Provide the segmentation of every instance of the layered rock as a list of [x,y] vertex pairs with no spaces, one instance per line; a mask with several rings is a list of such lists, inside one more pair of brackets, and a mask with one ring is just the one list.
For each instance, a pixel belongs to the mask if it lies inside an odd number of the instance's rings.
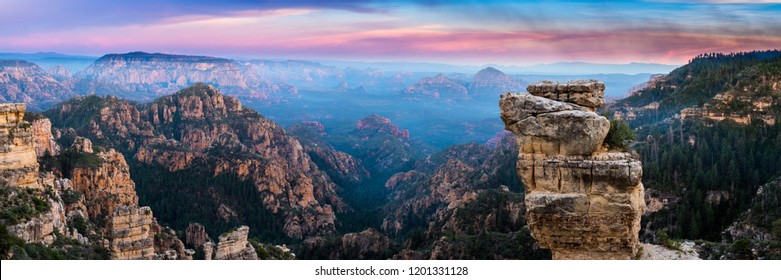
[[591,111],[604,105],[604,94],[605,88],[604,84],[595,80],[590,80],[586,81],[573,81],[566,83],[561,83],[549,81],[542,81],[532,84],[527,87],[527,91],[532,95],[544,97],[549,99],[572,103],[585,106]]
[[0,105],[0,176],[0,180],[12,186],[39,188],[41,187],[38,181],[38,167],[33,130],[28,122],[23,120],[27,105],[23,104],[4,103]]
[[609,128],[609,120],[592,112],[603,104],[604,84],[592,80],[564,83],[542,82],[529,85],[528,90],[532,95],[503,94],[500,101],[501,116],[507,128],[515,134],[519,150],[517,171],[526,188],[526,217],[533,236],[542,247],[551,249],[554,259],[627,259],[634,258],[640,246],[638,238],[640,219],[645,207],[641,163],[634,155],[625,152],[609,151],[602,145]]
[[137,259],[151,259],[156,258],[154,244],[154,234],[151,228],[153,221],[152,210],[148,207],[126,206],[118,206],[109,220],[109,229],[111,258],[128,260]]
[[254,247],[248,242],[249,227],[245,226],[242,226],[234,230],[223,234],[219,238],[215,254],[215,260],[257,260],[258,257]]

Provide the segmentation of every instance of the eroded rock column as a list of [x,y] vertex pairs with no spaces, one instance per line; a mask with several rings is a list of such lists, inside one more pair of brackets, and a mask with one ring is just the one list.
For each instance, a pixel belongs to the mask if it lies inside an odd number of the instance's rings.
[[636,257],[639,246],[638,236],[641,216],[644,210],[644,190],[641,182],[642,166],[639,160],[630,153],[609,150],[602,145],[610,127],[609,121],[604,117],[598,115],[593,111],[604,104],[604,84],[595,80],[564,83],[540,82],[530,85],[527,89],[530,94],[503,94],[500,101],[501,116],[506,129],[515,133],[519,151],[517,172],[526,188],[526,217],[533,236],[542,247],[550,249],[554,259],[630,259]]

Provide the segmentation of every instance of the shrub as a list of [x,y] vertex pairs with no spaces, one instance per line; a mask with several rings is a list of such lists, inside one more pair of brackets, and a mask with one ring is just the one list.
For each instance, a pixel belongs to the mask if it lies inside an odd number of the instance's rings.
[[617,120],[610,117],[606,115],[606,116],[610,121],[610,128],[604,142],[607,145],[611,148],[624,150],[628,150],[628,141],[635,140],[635,136],[634,132],[625,120]]

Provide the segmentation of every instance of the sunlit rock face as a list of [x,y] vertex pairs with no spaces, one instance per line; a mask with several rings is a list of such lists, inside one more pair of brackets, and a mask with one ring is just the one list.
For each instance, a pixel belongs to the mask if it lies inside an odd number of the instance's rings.
[[630,259],[636,257],[640,244],[638,238],[641,217],[645,208],[641,161],[628,152],[610,151],[602,146],[611,122],[593,112],[604,104],[604,83],[592,80],[558,83],[545,81],[532,84],[527,89],[531,95],[503,94],[500,100],[501,117],[505,123],[505,128],[515,134],[519,150],[517,171],[526,188],[526,217],[533,236],[542,247],[550,249],[554,259]]
[[41,188],[38,179],[38,164],[37,160],[33,134],[33,130],[31,124],[23,120],[24,115],[26,111],[26,104],[4,103],[0,105],[0,176],[0,182],[4,182],[11,186],[15,186],[33,188]]

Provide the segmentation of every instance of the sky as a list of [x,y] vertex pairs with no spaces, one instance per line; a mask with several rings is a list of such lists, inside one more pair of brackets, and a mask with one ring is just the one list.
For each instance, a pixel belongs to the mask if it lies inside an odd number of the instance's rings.
[[781,1],[704,0],[700,1],[374,1],[348,0],[344,1],[182,0],[0,0],[0,52],[53,52],[98,56],[108,53],[139,51],[251,58],[429,62],[478,65],[490,64],[515,65],[562,62],[626,63],[633,62],[683,64],[699,53],[744,51],[781,48]]

